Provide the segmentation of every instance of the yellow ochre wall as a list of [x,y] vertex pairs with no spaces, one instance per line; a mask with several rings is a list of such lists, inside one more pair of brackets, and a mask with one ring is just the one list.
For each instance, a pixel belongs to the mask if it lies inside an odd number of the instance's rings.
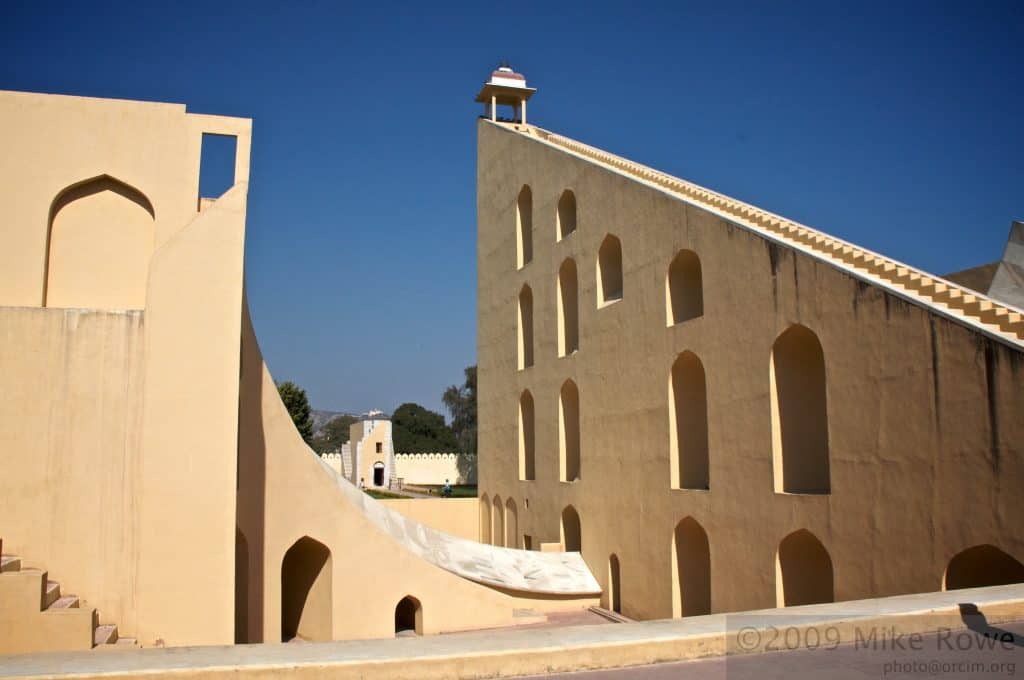
[[[780,540],[798,529],[808,529],[825,545],[833,564],[836,601],[940,589],[949,559],[968,547],[988,542],[1024,561],[1024,530],[1018,516],[1024,505],[1024,359],[1019,348],[990,338],[791,248],[779,245],[693,205],[603,167],[487,121],[478,122],[478,319],[480,495],[516,500],[519,534],[531,535],[534,543],[559,541],[561,510],[571,503],[581,516],[583,558],[606,588],[609,555],[619,557],[623,613],[642,619],[673,616],[673,528],[690,516],[707,532],[710,550],[711,610],[718,612],[776,606],[775,559]],[[832,493],[825,495],[780,494],[774,492],[769,362],[774,340],[795,323],[814,331],[824,352]],[[697,354],[706,374],[710,490],[670,489],[668,375],[675,359],[685,350]],[[703,316],[666,327],[665,275],[676,252],[685,248],[697,252],[703,271]],[[581,477],[577,482],[559,482],[558,391],[567,378],[578,384],[581,422]],[[579,351],[557,357],[556,279],[563,260],[573,257],[579,276]],[[599,309],[596,291],[598,248],[608,233],[622,241],[624,298]],[[528,388],[535,402],[536,481],[518,479],[518,397]],[[517,371],[517,296],[525,283],[533,289],[534,366]],[[533,262],[516,269],[516,198],[524,184],[532,190]],[[556,243],[556,205],[564,189],[576,193],[577,231]]]
[[379,501],[384,505],[418,522],[443,532],[469,540],[475,541],[479,540],[478,520],[479,516],[479,500],[475,498],[411,498],[409,499],[386,499]]

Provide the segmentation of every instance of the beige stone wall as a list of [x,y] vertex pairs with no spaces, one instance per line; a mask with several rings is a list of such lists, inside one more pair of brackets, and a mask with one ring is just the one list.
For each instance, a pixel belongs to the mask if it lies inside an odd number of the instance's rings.
[[[0,92],[0,124],[11,133],[1,176],[6,214],[0,233],[0,302],[3,306],[3,393],[21,396],[16,408],[0,411],[0,497],[17,500],[0,517],[6,547],[45,567],[87,606],[98,606],[101,621],[118,624],[122,635],[137,636],[142,644],[224,643],[233,640],[233,590],[230,579],[210,577],[233,572],[239,345],[250,120],[189,114],[179,105]],[[200,145],[204,132],[236,136],[235,185],[199,215],[197,207]]]
[[477,459],[475,455],[456,453],[396,453],[395,458],[395,475],[403,479],[406,484],[443,485],[447,479],[452,484],[476,484]]
[[416,521],[449,534],[474,541],[478,540],[479,529],[478,525],[479,511],[478,498],[417,498],[415,499],[388,499],[380,501],[385,505]]
[[[583,557],[604,583],[610,554],[619,557],[623,611],[637,618],[672,617],[675,573],[674,528],[689,516],[706,532],[709,551],[711,609],[716,612],[769,607],[776,605],[776,554],[783,537],[804,528],[823,543],[834,568],[834,597],[839,600],[938,590],[950,558],[973,545],[989,543],[1024,561],[1024,533],[1016,513],[1024,504],[1024,396],[1021,352],[797,251],[771,242],[702,209],[617,173],[483,121],[478,124],[478,305],[480,490],[482,520],[493,529],[495,507],[484,510],[483,496],[516,501],[519,535],[530,535],[534,543],[560,541],[562,510],[572,504],[580,515]],[[824,355],[831,493],[808,496],[774,492],[770,356],[777,337],[796,323],[815,333]],[[684,350],[698,356],[706,377],[708,490],[671,488],[669,383],[672,365]],[[703,279],[703,314],[675,325],[666,326],[666,277],[671,260],[684,248],[700,257]],[[579,387],[581,479],[560,482],[559,393],[569,378]],[[568,257],[576,264],[579,292],[579,349],[559,358],[556,285],[559,268]],[[609,234],[621,240],[623,266],[623,298],[598,308],[598,249]],[[535,406],[535,481],[520,481],[518,439],[520,394],[529,389]],[[517,370],[517,299],[524,284],[533,289],[533,367]],[[532,187],[532,261],[517,270],[516,198],[524,184]],[[577,230],[556,242],[556,205],[565,188],[575,192]],[[682,559],[684,571],[702,558]]]
[[145,370],[143,343],[144,319],[142,312],[124,312],[0,307],[0,370],[7,407],[0,412],[0,495],[3,499],[0,520],[4,552],[22,556],[24,566],[49,569],[50,579],[60,581],[64,592],[79,594],[90,605],[99,609],[105,622],[118,623],[122,631],[136,631],[138,622],[132,594],[136,591],[139,537],[132,523],[124,520],[135,512],[141,487],[139,458],[142,384]]

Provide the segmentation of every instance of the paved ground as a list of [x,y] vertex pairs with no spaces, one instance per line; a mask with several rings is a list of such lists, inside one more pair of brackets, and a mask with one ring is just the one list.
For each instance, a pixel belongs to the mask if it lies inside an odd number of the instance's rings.
[[1024,677],[1024,622],[991,627],[979,620],[970,623],[974,630],[956,631],[940,635],[923,635],[917,640],[901,639],[897,645],[865,642],[861,645],[841,645],[831,649],[785,651],[645,666],[619,670],[533,676],[520,679],[570,680],[748,680],[807,678],[837,680],[947,678],[1001,678]]
[[[434,677],[507,676],[514,669],[578,668],[601,663],[638,663],[697,655],[713,641],[723,641],[727,633],[731,644],[747,649],[786,648],[790,633],[797,633],[796,647],[819,646],[818,651],[799,650],[727,657],[598,673],[554,676],[570,680],[726,678],[823,678],[827,680],[900,677],[1001,678],[1024,672],[1024,584],[755,611],[613,625],[577,625],[482,631],[401,639],[150,649],[103,653],[92,651],[0,656],[0,676],[35,677],[86,676],[96,678],[137,674],[153,678],[166,674],[229,678],[286,675],[301,680],[329,677],[421,677],[405,671],[430,668]],[[941,630],[947,624],[955,631],[891,639],[889,617],[898,617],[903,630]],[[843,629],[861,643],[828,649],[829,632]],[[991,617],[1012,615],[1015,623],[989,625],[981,612]]]

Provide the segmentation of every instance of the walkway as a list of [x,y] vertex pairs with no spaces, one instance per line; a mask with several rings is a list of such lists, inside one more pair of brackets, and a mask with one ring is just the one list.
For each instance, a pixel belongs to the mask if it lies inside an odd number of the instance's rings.
[[625,669],[522,677],[522,680],[684,680],[752,680],[800,678],[838,680],[862,680],[869,678],[916,680],[928,677],[957,678],[1006,678],[1015,676],[1024,653],[1024,622],[1005,624],[992,628],[979,621],[975,627],[955,632],[922,635],[914,640],[914,650],[907,638],[900,642],[901,649],[873,649],[869,646],[850,644],[813,651],[803,649],[782,653],[767,653],[641,666]]
[[[1009,656],[986,645],[1003,644],[985,634],[1003,635],[1003,629],[1019,633],[1021,627],[1004,622],[1024,620],[1024,588],[1024,584],[856,601],[618,625],[596,625],[504,631],[485,631],[410,639],[158,649],[103,653],[85,652],[0,657],[0,674],[12,677],[45,677],[114,678],[118,677],[242,679],[246,677],[406,679],[477,678],[632,666],[731,654],[724,658],[649,668],[627,668],[614,675],[583,675],[582,679],[686,677],[678,671],[734,672],[765,677],[793,677],[793,673],[815,670],[814,677],[846,677],[883,676],[877,664],[907,660],[906,649],[893,649],[893,644],[908,645],[911,634],[940,632],[938,636],[921,637],[922,651],[935,650],[909,660],[933,662],[974,661],[926,645],[951,644],[965,653],[984,647],[977,660],[1002,664]],[[838,642],[842,648],[758,654],[767,647],[788,644],[798,649]],[[1020,655],[1021,637],[1010,637],[1011,654]],[[866,650],[853,643],[873,640],[875,647]],[[986,677],[971,669],[960,677]]]

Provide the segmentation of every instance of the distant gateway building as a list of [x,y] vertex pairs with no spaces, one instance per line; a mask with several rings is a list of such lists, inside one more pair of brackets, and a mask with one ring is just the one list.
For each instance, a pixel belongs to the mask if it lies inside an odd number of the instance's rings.
[[[554,542],[581,554],[603,587],[605,605],[643,619],[891,595],[1024,580],[1024,454],[1024,320],[1021,310],[771,213],[525,123],[526,79],[499,70],[476,98],[490,107],[478,126],[478,314],[481,541],[528,548]],[[513,122],[498,122],[497,104],[514,105]]]

